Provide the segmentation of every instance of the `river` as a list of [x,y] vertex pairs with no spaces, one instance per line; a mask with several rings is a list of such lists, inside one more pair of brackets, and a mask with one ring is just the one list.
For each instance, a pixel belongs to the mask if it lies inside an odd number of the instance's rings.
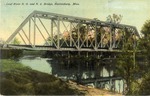
[[[76,74],[80,72],[82,74],[80,74],[81,79],[95,78],[97,73],[100,77],[104,77],[113,76],[114,73],[113,70],[107,70],[109,69],[105,66],[100,66],[95,72],[95,69],[91,67],[87,66],[83,66],[83,64],[77,65],[76,66],[74,65],[69,64],[68,66],[68,64],[64,64],[61,62],[56,60],[54,61],[53,59],[49,58],[45,58],[37,57],[29,55],[25,56],[21,58],[20,57],[19,63],[20,61],[23,65],[28,66],[35,70],[50,74],[55,75],[57,77],[64,79],[77,79],[76,76]],[[122,93],[123,91],[123,80],[117,80],[113,83],[115,83],[115,88],[113,89],[117,92]],[[98,84],[97,83],[97,87],[99,87],[109,90],[111,89],[110,82],[102,82]],[[93,83],[95,82],[91,83],[89,84],[95,84]]]

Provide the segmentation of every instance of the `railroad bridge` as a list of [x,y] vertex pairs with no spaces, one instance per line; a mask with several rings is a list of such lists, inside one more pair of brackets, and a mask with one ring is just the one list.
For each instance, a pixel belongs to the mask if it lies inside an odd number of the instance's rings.
[[[90,72],[95,72],[95,77],[93,78],[82,79],[80,83],[88,83],[95,82],[96,85],[98,85],[102,86],[104,81],[110,85],[110,87],[116,85],[112,82],[115,82],[115,80],[121,80],[121,78],[120,77],[116,77],[110,76],[110,71],[109,72],[109,77],[106,77],[100,76],[101,69],[104,63],[110,70],[115,70],[114,65],[115,67],[115,63],[116,53],[121,52],[124,47],[124,46],[128,41],[132,42],[133,48],[137,43],[137,39],[140,37],[138,32],[135,26],[126,25],[124,24],[120,24],[109,22],[101,21],[97,19],[91,19],[72,16],[65,15],[46,12],[38,11],[34,11],[25,19],[15,31],[6,41],[3,46],[3,48],[13,49],[30,50],[41,50],[48,51],[47,53],[51,55],[57,55],[56,60],[56,61],[60,61],[65,64],[66,64],[67,68],[72,65],[77,66],[76,72],[82,74],[84,70],[85,71],[90,74]],[[67,74],[72,75],[72,69],[70,69],[70,71],[63,75]],[[61,70],[59,69],[60,72],[57,71],[53,73],[57,74],[62,74]],[[62,64],[58,64],[60,66],[57,66],[58,68],[63,65]],[[56,68],[57,64],[53,64]],[[93,59],[91,58],[94,58],[94,62],[92,61]]]
[[[33,11],[20,25],[15,31],[7,40],[3,46],[4,47],[15,49],[39,50],[58,51],[92,51],[100,51],[121,51],[124,46],[124,44],[129,41],[127,40],[132,40],[133,42],[133,47],[136,43],[136,39],[140,37],[139,36],[138,32],[135,26],[126,25],[122,24],[118,24],[114,23],[101,21],[97,19],[91,19],[72,16],[65,15],[46,12],[38,11]],[[20,41],[20,43],[18,44],[13,43],[14,39],[16,39]]]

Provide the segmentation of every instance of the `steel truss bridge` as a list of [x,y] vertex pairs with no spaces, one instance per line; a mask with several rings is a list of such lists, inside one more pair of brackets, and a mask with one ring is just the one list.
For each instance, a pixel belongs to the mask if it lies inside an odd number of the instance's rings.
[[116,51],[121,50],[124,46],[124,44],[130,40],[133,42],[133,47],[136,43],[136,39],[140,37],[137,31],[136,27],[128,25],[114,23],[101,21],[97,19],[91,19],[72,16],[65,15],[46,12],[38,11],[34,11],[27,17],[15,31],[7,40],[3,46],[4,47],[15,49],[19,49],[38,50],[61,51]]

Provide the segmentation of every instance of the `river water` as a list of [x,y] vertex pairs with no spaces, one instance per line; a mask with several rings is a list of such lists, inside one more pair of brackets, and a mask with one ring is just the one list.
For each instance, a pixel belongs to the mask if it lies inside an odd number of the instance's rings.
[[[114,73],[113,70],[107,70],[109,69],[105,66],[102,66],[96,71],[91,68],[86,67],[82,65],[83,66],[78,65],[75,67],[74,67],[70,65],[62,64],[62,62],[55,60],[55,61],[50,58],[45,58],[37,57],[29,55],[27,56],[23,56],[25,57],[20,58],[19,63],[20,61],[23,65],[28,66],[35,70],[50,74],[55,75],[57,77],[65,79],[76,79],[76,75],[79,71],[81,74],[80,74],[82,79],[93,78],[97,75],[96,74],[97,72],[99,76],[104,77],[113,76]],[[121,93],[123,92],[123,80],[117,80],[113,83],[115,83],[115,91]],[[110,84],[110,82],[102,82],[99,84],[97,84],[97,87],[99,87],[109,90],[111,89]],[[93,85],[94,83],[95,82],[91,83],[89,83]],[[80,69],[80,70],[77,69],[81,68]]]

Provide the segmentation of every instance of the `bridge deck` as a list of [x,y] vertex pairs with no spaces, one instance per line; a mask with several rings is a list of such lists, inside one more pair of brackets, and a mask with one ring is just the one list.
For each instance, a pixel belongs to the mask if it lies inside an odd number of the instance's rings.
[[50,51],[103,51],[103,52],[107,51],[105,52],[109,51],[116,52],[120,52],[120,50],[119,49],[115,49],[111,50],[113,49],[103,48],[95,49],[91,47],[86,47],[78,49],[74,47],[68,47],[60,48],[58,49],[52,46],[46,46],[36,45],[34,48],[29,45],[8,45],[8,48],[17,49],[33,50],[37,50]]

